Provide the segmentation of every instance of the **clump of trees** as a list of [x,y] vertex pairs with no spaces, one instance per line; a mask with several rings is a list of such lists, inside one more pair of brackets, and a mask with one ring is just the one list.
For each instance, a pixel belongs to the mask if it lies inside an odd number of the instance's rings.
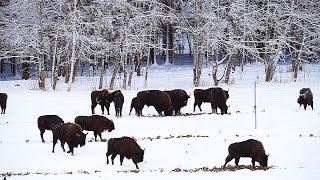
[[[179,43],[187,39],[190,53],[194,58],[193,79],[194,86],[200,86],[201,70],[201,65],[205,62],[211,61],[213,82],[216,86],[221,82],[228,83],[230,75],[234,68],[236,61],[240,61],[241,71],[244,64],[253,60],[260,61],[265,65],[265,81],[270,82],[275,72],[277,64],[284,59],[292,59],[292,71],[294,80],[298,77],[299,70],[304,61],[310,62],[316,60],[320,50],[320,21],[319,2],[311,0],[300,1],[290,0],[214,0],[210,1],[198,0],[44,0],[5,0],[0,2],[0,73],[2,73],[4,61],[11,61],[11,71],[16,74],[18,65],[23,66],[22,78],[27,79],[32,75],[30,69],[35,67],[40,89],[44,90],[50,86],[45,84],[45,78],[51,77],[51,88],[55,89],[59,80],[64,77],[70,91],[74,80],[84,64],[90,64],[94,73],[100,72],[100,80],[99,87],[102,88],[107,67],[112,67],[112,76],[108,88],[113,89],[116,76],[120,76],[122,80],[122,88],[126,89],[132,87],[132,77],[135,72],[137,76],[144,76],[146,83],[148,78],[148,68],[150,64],[156,63],[156,56],[164,54],[166,64],[173,63],[176,55],[180,52]],[[141,63],[143,59],[147,61],[146,71],[142,74]],[[223,77],[218,77],[218,66],[224,66]]]

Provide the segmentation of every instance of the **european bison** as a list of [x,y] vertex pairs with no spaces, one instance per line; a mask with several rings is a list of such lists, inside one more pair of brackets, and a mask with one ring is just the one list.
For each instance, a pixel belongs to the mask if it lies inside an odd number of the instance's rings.
[[84,146],[86,141],[86,134],[83,133],[81,127],[77,124],[72,123],[68,122],[69,123],[60,123],[55,125],[52,130],[53,134],[53,147],[52,152],[54,153],[55,146],[57,142],[57,140],[60,140],[62,149],[65,152],[64,144],[67,143],[69,147],[69,151],[66,153],[70,153],[70,151],[73,156],[74,154],[74,148],[77,148],[80,144],[80,147]]
[[311,88],[303,88],[300,90],[300,94],[299,97],[297,101],[299,104],[301,108],[302,103],[304,106],[304,108],[306,111],[307,105],[310,105],[312,108],[313,111],[313,94],[310,89]]
[[[119,90],[117,90],[113,92],[108,95],[107,100],[109,104],[113,101],[114,103],[116,115],[117,117],[122,116],[122,110],[124,101],[124,97],[121,91]],[[107,109],[109,113],[109,109],[107,107]]]
[[235,163],[237,167],[240,159],[240,157],[248,157],[252,158],[252,166],[254,169],[255,165],[255,161],[259,162],[259,164],[263,167],[267,167],[268,161],[268,155],[265,154],[265,151],[263,146],[261,142],[253,139],[250,139],[242,142],[232,143],[229,147],[228,149],[229,155],[226,157],[224,166],[223,166],[225,169],[226,164],[235,158]]
[[114,160],[117,155],[120,155],[120,165],[122,165],[125,156],[128,159],[132,159],[132,160],[138,170],[139,168],[137,164],[138,163],[143,161],[144,154],[144,150],[142,150],[135,140],[129,137],[122,137],[120,138],[112,138],[108,140],[108,147],[106,155],[107,159],[107,164],[109,164],[109,159],[107,158],[111,155],[112,166],[114,164]]
[[181,111],[181,108],[187,105],[188,100],[190,97],[186,92],[185,90],[179,89],[173,89],[175,90],[167,91],[162,91],[166,93],[167,93],[170,97],[173,109],[176,115],[179,114],[181,114],[180,109]]
[[[162,91],[158,90],[150,90],[146,91],[142,91],[138,92],[137,97],[138,107],[142,107],[141,110],[142,113],[142,109],[146,104],[149,108],[149,106],[153,106],[159,114],[160,116],[162,115],[162,111],[164,111],[165,116],[170,116],[173,114],[173,110],[170,97],[168,94]],[[140,113],[140,108],[139,111]]]
[[201,105],[203,102],[207,102],[211,103],[212,112],[215,113],[217,112],[217,108],[219,107],[221,111],[221,115],[226,114],[227,114],[228,107],[226,104],[227,99],[229,98],[229,94],[228,91],[224,91],[224,90],[218,87],[216,88],[211,88],[203,90],[204,89],[195,89],[194,92],[194,96],[195,100],[194,105],[194,112],[197,105],[202,112]]
[[97,141],[97,136],[98,134],[102,142],[102,138],[101,133],[107,130],[109,132],[110,132],[115,129],[114,124],[112,121],[107,118],[103,116],[97,115],[94,115],[90,116],[77,116],[75,119],[75,123],[81,126],[82,129],[88,131],[94,131],[95,141]]
[[44,116],[40,116],[37,121],[39,130],[40,130],[40,135],[43,143],[44,141],[45,143],[43,136],[43,135],[46,129],[47,130],[52,130],[52,129],[55,125],[60,123],[64,123],[64,121],[59,116],[55,115],[42,115]]
[[8,95],[5,93],[0,93],[0,100],[1,114],[5,114],[5,112],[7,104],[7,99]]
[[109,116],[109,109],[110,103],[108,103],[106,99],[109,94],[107,90],[105,88],[104,90],[98,91],[92,91],[91,94],[91,106],[92,114],[95,114],[95,107],[96,107],[98,103],[101,107],[102,114],[104,114],[104,107],[106,106],[108,113]]

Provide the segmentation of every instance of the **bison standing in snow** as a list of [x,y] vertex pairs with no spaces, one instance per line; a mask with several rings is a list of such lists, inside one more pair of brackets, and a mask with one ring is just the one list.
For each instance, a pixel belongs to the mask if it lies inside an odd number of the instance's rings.
[[102,114],[104,114],[104,109],[105,105],[106,107],[109,115],[109,108],[108,108],[110,105],[111,104],[106,101],[108,95],[110,94],[108,92],[105,88],[104,90],[98,91],[92,91],[91,94],[91,106],[92,114],[95,114],[95,107],[96,107],[98,103],[101,107]]
[[[122,110],[124,101],[124,97],[121,91],[119,90],[117,90],[113,92],[108,95],[107,99],[108,103],[111,103],[113,101],[114,103],[116,115],[117,117],[122,116]],[[109,109],[107,109],[108,111],[109,113]]]
[[310,105],[313,111],[313,94],[310,89],[311,88],[303,88],[300,90],[300,94],[299,97],[297,101],[299,104],[301,108],[302,103],[304,106],[304,108],[306,111],[307,105]]
[[253,139],[250,139],[242,142],[232,143],[231,146],[230,144],[228,149],[229,155],[226,157],[224,166],[223,166],[225,169],[226,164],[232,160],[233,159],[235,159],[235,163],[237,167],[239,162],[241,156],[242,157],[250,157],[252,160],[252,166],[254,169],[255,163],[255,161],[259,162],[259,164],[263,167],[267,167],[268,165],[268,155],[265,154],[265,151],[263,146],[261,142]]
[[194,112],[197,105],[202,112],[201,105],[203,102],[207,102],[211,103],[212,112],[215,113],[217,112],[217,108],[219,107],[221,111],[221,115],[226,114],[227,114],[228,107],[226,104],[227,99],[229,98],[229,94],[228,91],[224,91],[224,90],[218,87],[216,88],[211,88],[203,90],[204,89],[195,89],[194,92],[194,96],[195,100],[194,105]]
[[162,91],[158,90],[149,90],[147,91],[142,91],[138,92],[137,97],[138,106],[140,107],[144,107],[144,105],[151,106],[153,106],[159,114],[161,117],[163,111],[165,115],[166,116],[170,116],[173,114],[173,110],[170,96],[166,93]]
[[94,115],[90,116],[77,116],[75,119],[75,123],[81,126],[82,129],[88,131],[94,131],[95,141],[97,141],[97,136],[98,134],[102,142],[102,137],[101,133],[107,130],[109,132],[110,132],[115,129],[113,121],[112,121],[107,118],[103,116],[97,115]]
[[80,144],[80,147],[84,146],[86,141],[86,134],[83,133],[81,127],[77,124],[72,123],[68,122],[69,123],[60,123],[55,125],[52,130],[53,134],[53,147],[52,152],[54,153],[55,146],[57,142],[57,140],[60,140],[62,149],[65,152],[64,144],[67,143],[69,147],[69,151],[66,153],[70,153],[70,151],[73,156],[74,154],[74,148],[78,147]]
[[44,116],[40,116],[37,121],[38,127],[40,131],[40,135],[43,143],[44,141],[45,143],[43,136],[44,132],[46,131],[44,130],[52,130],[52,129],[55,125],[60,123],[64,123],[64,121],[59,116],[55,115],[42,115]]
[[173,109],[176,115],[179,114],[181,114],[180,109],[181,111],[181,108],[187,105],[188,100],[190,97],[186,92],[185,90],[179,89],[173,89],[175,90],[167,91],[162,91],[166,93],[167,93],[170,97]]
[[139,103],[137,97],[134,97],[131,102],[130,110],[129,115],[130,115],[133,108],[135,109],[135,114],[139,116],[143,114],[142,113],[141,111],[143,107],[139,107]]
[[0,100],[1,114],[5,114],[5,112],[7,105],[7,101],[8,95],[5,93],[0,93]]
[[114,160],[117,155],[120,155],[120,164],[121,166],[125,157],[128,159],[132,159],[132,160],[138,170],[139,168],[137,164],[143,161],[144,154],[144,150],[142,150],[135,140],[129,137],[122,137],[120,138],[112,138],[108,140],[108,147],[106,155],[107,159],[107,164],[109,164],[109,159],[107,158],[111,155],[112,166],[114,164]]

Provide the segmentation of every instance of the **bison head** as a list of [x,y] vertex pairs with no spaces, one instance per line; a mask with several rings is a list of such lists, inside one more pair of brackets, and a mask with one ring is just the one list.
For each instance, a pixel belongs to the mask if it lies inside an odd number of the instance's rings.
[[144,150],[141,149],[139,150],[135,153],[134,152],[133,161],[137,163],[142,162],[143,162],[144,154]]
[[259,159],[257,160],[262,167],[267,167],[268,165],[268,156],[270,155],[264,155]]
[[105,89],[106,90],[102,90],[99,94],[96,99],[96,102],[99,103],[102,101],[106,101],[109,94],[107,90]]
[[107,126],[108,133],[109,132],[110,132],[115,129],[115,127],[113,121],[110,121]]
[[301,104],[304,104],[306,98],[305,94],[300,94],[299,99],[298,97],[297,101],[301,107]]
[[86,136],[88,133],[85,134],[81,132],[82,133],[77,133],[76,136],[76,141],[77,145],[80,145],[80,147],[84,146],[86,142]]

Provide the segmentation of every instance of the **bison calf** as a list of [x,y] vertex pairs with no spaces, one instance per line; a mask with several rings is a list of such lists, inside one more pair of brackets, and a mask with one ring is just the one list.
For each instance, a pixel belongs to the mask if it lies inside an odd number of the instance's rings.
[[102,137],[101,133],[107,130],[109,132],[110,132],[115,129],[113,121],[112,121],[107,118],[103,116],[97,115],[94,115],[90,116],[77,116],[75,119],[75,123],[81,126],[82,129],[88,131],[94,131],[95,141],[97,141],[97,136],[98,134],[102,142]]
[[231,146],[230,144],[228,149],[229,155],[226,157],[224,166],[223,166],[225,169],[226,164],[232,160],[233,159],[235,159],[235,163],[237,167],[239,162],[241,156],[242,157],[250,157],[252,160],[252,166],[254,169],[255,165],[255,161],[259,162],[259,164],[263,167],[267,167],[268,161],[268,155],[265,154],[265,151],[263,146],[261,142],[253,139],[250,139],[242,142],[232,143]]
[[44,130],[52,130],[52,129],[55,125],[60,123],[64,123],[64,122],[59,116],[55,115],[42,115],[44,116],[40,116],[37,121],[38,127],[40,131],[40,136],[42,140],[42,142],[45,142],[43,136],[44,132],[46,131]]
[[54,153],[55,146],[57,142],[57,140],[60,140],[62,149],[65,152],[64,144],[67,143],[69,147],[69,151],[66,153],[70,153],[70,151],[73,156],[74,154],[74,148],[78,147],[80,144],[80,147],[84,146],[86,141],[86,134],[83,133],[81,127],[78,125],[73,123],[67,122],[69,123],[64,123],[56,124],[53,128],[52,130],[53,134],[53,147],[52,152]]
[[306,111],[307,105],[310,105],[313,111],[313,94],[310,89],[311,88],[303,88],[300,90],[300,94],[299,97],[297,101],[299,104],[301,108],[302,103],[304,106],[304,108]]
[[111,99],[114,103],[116,115],[117,117],[121,117],[122,115],[122,110],[124,101],[124,97],[121,91],[120,90],[116,90],[118,91],[115,91],[111,93],[110,92]]
[[111,155],[112,166],[114,164],[114,160],[117,155],[120,155],[120,165],[122,165],[125,156],[128,159],[132,159],[132,160],[138,170],[139,168],[137,164],[143,161],[144,154],[144,150],[142,150],[135,140],[129,137],[122,137],[120,138],[112,138],[108,140],[108,147],[106,155],[107,159],[107,164],[109,164],[109,159],[107,158]]
[[7,105],[7,101],[8,95],[5,93],[0,93],[0,100],[1,114],[5,114],[5,112]]

